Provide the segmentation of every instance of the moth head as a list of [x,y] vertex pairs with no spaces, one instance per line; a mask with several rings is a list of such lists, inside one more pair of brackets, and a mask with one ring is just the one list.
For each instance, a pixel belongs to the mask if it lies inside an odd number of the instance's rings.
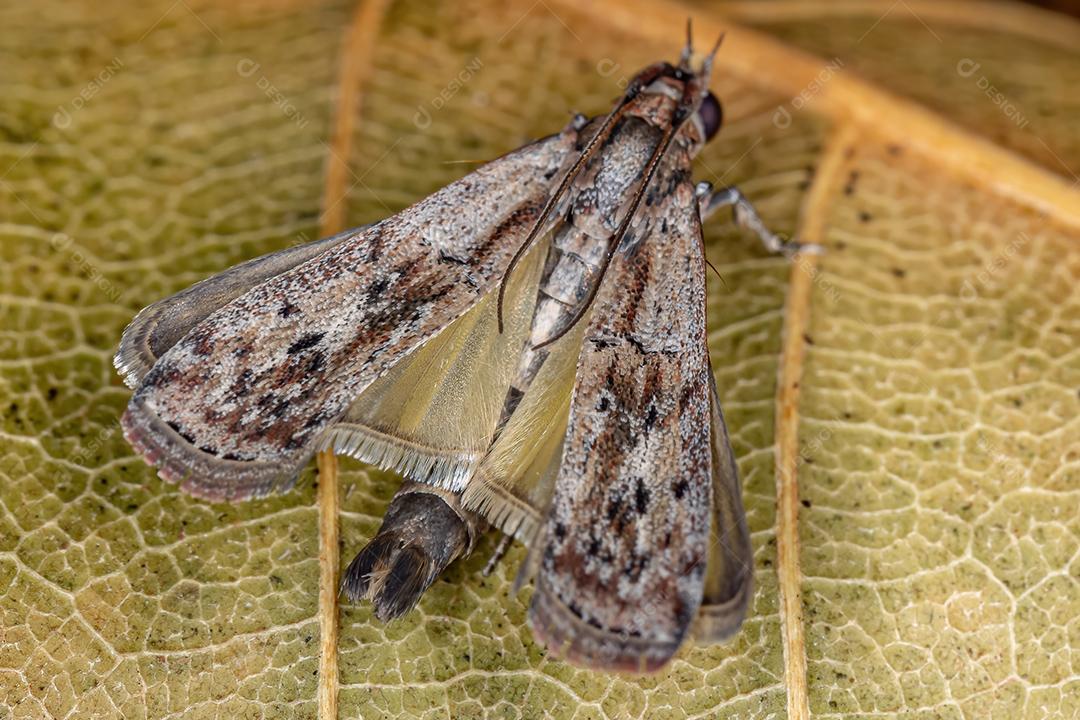
[[680,55],[677,65],[663,64],[664,69],[658,79],[659,83],[667,82],[670,96],[678,102],[680,94],[685,93],[684,102],[689,101],[687,116],[692,125],[696,126],[698,141],[702,144],[712,139],[718,132],[722,124],[723,117],[722,106],[718,98],[708,89],[715,57],[724,38],[724,33],[720,34],[714,45],[696,70],[692,65],[693,50],[691,21],[688,17],[686,43]]
[[724,33],[720,34],[713,47],[704,59],[699,69],[695,73],[690,63],[693,52],[691,19],[688,17],[686,44],[682,51],[677,69],[691,77],[690,86],[700,94],[700,101],[694,112],[694,121],[699,127],[705,142],[711,140],[718,132],[722,124],[723,115],[721,102],[708,88],[715,57],[724,38]]
[[712,49],[695,69],[691,62],[693,51],[689,20],[687,22],[687,41],[676,65],[662,61],[648,66],[637,73],[629,83],[623,102],[632,104],[631,113],[647,119],[659,126],[671,124],[687,129],[680,136],[693,155],[720,130],[723,115],[720,102],[708,89],[715,56],[725,35],[720,35]]

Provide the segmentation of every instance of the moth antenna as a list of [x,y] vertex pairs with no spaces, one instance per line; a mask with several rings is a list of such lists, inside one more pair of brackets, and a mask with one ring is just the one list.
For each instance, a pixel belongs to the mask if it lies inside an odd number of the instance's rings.
[[641,72],[630,84],[620,99],[563,177],[559,185],[549,198],[526,238],[519,246],[503,273],[498,289],[497,300],[497,325],[499,333],[503,333],[503,309],[505,292],[512,272],[536,239],[556,205],[584,166],[610,134],[615,124],[624,114],[629,103],[639,95],[641,91],[663,73],[663,65],[657,64]]
[[651,155],[644,171],[643,178],[632,199],[627,213],[610,239],[608,247],[599,269],[598,278],[593,284],[586,298],[570,321],[552,337],[534,346],[533,350],[539,350],[556,342],[564,336],[582,319],[597,296],[603,278],[617,248],[628,231],[633,218],[664,155],[678,131],[689,117],[694,102],[685,93],[676,109],[671,126],[667,127],[658,145]]
[[723,277],[714,265],[705,257],[705,262],[709,268],[713,271],[724,287],[725,291],[727,291],[728,287]]
[[706,76],[710,75],[713,65],[714,59],[726,35],[726,31],[722,31],[712,49],[706,57],[702,65],[702,74]]
[[608,115],[599,129],[564,176],[558,187],[548,200],[524,241],[520,244],[503,273],[497,292],[497,328],[500,335],[504,330],[503,311],[505,294],[509,279],[517,265],[536,239],[554,208],[587,161],[592,157],[600,142],[606,139],[617,120],[622,117],[626,106],[631,98],[628,91]]
[[686,44],[683,49],[680,56],[679,66],[685,68],[689,68],[689,62],[693,54],[692,41],[692,17],[687,17],[686,34]]

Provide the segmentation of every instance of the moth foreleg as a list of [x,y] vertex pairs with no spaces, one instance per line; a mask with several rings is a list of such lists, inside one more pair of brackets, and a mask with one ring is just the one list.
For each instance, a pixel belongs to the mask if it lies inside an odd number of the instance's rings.
[[780,253],[790,258],[799,253],[820,253],[822,248],[818,245],[783,239],[768,228],[752,204],[738,188],[734,186],[716,189],[709,183],[704,181],[697,184],[695,189],[703,222],[722,207],[732,206],[734,222],[740,227],[751,231],[758,235],[767,250],[774,253]]
[[402,616],[414,607],[421,596],[440,574],[457,558],[469,555],[479,534],[483,521],[479,515],[463,508],[460,494],[418,482],[406,481],[391,500],[378,533],[348,566],[342,581],[341,590],[352,602],[367,598],[373,602],[376,616],[383,622]]

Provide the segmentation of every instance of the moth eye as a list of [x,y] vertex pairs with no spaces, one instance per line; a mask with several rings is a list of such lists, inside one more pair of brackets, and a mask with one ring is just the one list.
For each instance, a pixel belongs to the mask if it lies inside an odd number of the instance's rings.
[[701,104],[698,110],[698,114],[701,119],[707,141],[711,140],[717,133],[721,127],[723,116],[722,107],[720,102],[712,92],[708,92]]

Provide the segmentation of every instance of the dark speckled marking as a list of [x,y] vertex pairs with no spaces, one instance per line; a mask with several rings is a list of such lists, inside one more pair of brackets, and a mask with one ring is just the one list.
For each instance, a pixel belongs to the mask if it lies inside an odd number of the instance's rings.
[[645,515],[647,510],[650,496],[650,492],[645,486],[641,478],[638,478],[635,490],[635,507],[638,515]]
[[170,421],[166,424],[181,436],[185,440],[190,443],[195,443],[194,438],[182,430],[182,428],[175,422]]
[[[550,184],[576,143],[576,129],[524,147],[486,165],[379,224],[350,232],[292,265],[282,261],[280,273],[262,278],[223,304],[212,306],[219,298],[189,293],[184,300],[197,306],[190,314],[201,319],[171,345],[155,348],[159,356],[138,385],[122,421],[125,435],[139,452],[159,467],[159,474],[206,498],[240,500],[285,486],[314,452],[316,440],[344,413],[358,394],[406,355],[467,311],[496,284],[550,190]],[[221,462],[228,455],[244,465]],[[162,431],[168,424],[179,436]],[[246,279],[241,271],[233,285]],[[199,448],[214,448],[216,456]]]
[[[701,601],[703,584],[693,568],[704,563],[707,549],[710,500],[710,426],[707,384],[702,381],[708,367],[705,333],[704,265],[698,212],[689,173],[689,152],[677,146],[664,160],[647,197],[654,203],[632,243],[615,255],[597,294],[581,355],[563,458],[547,523],[574,529],[563,540],[549,530],[529,617],[551,647],[569,642],[575,653],[601,666],[627,668],[637,663],[639,652],[668,657],[680,644]],[[561,612],[582,623],[576,632],[555,617]],[[644,645],[625,649],[626,638],[638,638]],[[657,606],[654,613],[641,613],[644,605]],[[606,652],[618,659],[598,660]]]
[[292,355],[315,346],[323,339],[326,333],[317,332],[306,334],[290,345],[287,350],[287,354]]

